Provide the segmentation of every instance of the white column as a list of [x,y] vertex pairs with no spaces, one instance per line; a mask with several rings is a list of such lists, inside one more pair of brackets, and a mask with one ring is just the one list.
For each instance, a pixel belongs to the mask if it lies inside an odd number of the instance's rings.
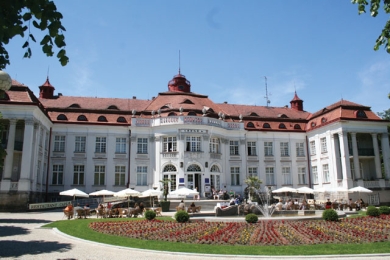
[[389,138],[388,133],[383,133],[381,134],[382,150],[383,161],[384,163],[385,175],[387,179],[390,178],[390,153]]
[[378,179],[382,179],[381,165],[380,162],[380,154],[378,144],[377,134],[376,133],[372,133],[372,137],[374,150],[375,160],[375,164],[376,176]]
[[359,179],[361,178],[360,171],[359,157],[358,152],[357,141],[356,137],[356,133],[351,133],[352,140],[353,156],[353,161],[355,173],[355,179]]
[[[341,165],[343,177],[343,181],[347,183],[348,187],[352,186],[351,172],[350,168],[349,153],[348,145],[347,132],[339,132],[340,149]],[[344,187],[346,187],[345,184]]]
[[4,162],[4,170],[3,179],[11,181],[13,163],[14,151],[15,138],[16,128],[16,124],[17,120],[15,119],[10,119],[9,122],[8,140],[7,143],[7,150],[6,148],[7,155]]
[[30,178],[32,170],[31,168],[31,164],[34,157],[33,151],[34,125],[34,121],[30,119],[26,119],[25,122],[24,134],[23,143],[22,162],[21,169],[21,174],[19,182],[19,186],[18,190],[21,191],[29,191],[30,189]]

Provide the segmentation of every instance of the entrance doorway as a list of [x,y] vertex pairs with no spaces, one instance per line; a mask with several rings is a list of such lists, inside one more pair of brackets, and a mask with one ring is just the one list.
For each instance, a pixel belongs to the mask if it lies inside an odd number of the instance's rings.
[[187,174],[187,188],[192,189],[193,189],[197,188],[197,192],[198,191],[200,195],[202,191],[202,185],[201,176],[203,176],[199,173],[189,173],[191,174]]

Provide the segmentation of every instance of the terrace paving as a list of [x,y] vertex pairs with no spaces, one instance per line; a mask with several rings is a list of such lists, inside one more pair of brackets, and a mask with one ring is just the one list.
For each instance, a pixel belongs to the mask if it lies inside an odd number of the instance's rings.
[[[252,256],[230,255],[216,255],[185,253],[177,253],[128,248],[97,243],[76,238],[67,235],[55,229],[40,228],[43,225],[55,221],[63,219],[63,212],[59,210],[51,211],[15,213],[8,213],[0,212],[0,259],[40,259],[45,260],[60,259],[78,259],[82,260],[107,259],[113,259],[117,260],[128,259],[141,259],[178,260],[183,258],[193,260],[208,260],[229,258],[236,259],[283,259],[287,258],[294,259],[381,259],[390,259],[390,254],[339,255],[315,256]],[[164,212],[163,214],[167,216],[173,216],[176,212]]]

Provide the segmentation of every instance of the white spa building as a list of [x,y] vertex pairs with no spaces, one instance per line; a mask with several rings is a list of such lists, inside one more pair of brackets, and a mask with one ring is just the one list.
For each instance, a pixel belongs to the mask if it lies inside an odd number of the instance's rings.
[[389,122],[381,119],[367,106],[344,100],[339,101],[315,112],[305,112],[302,101],[295,92],[289,107],[275,107],[222,103],[215,103],[206,95],[193,93],[188,80],[179,72],[168,84],[168,88],[150,100],[142,100],[135,98],[104,98],[68,96],[57,93],[48,78],[39,88],[39,97],[35,96],[28,86],[12,81],[12,87],[6,91],[0,100],[1,122],[4,128],[0,141],[7,153],[0,174],[0,210],[25,210],[27,204],[60,200],[59,191],[76,188],[88,193],[103,189],[118,191],[129,187],[141,191],[161,186],[160,179],[171,178],[171,191],[183,186],[199,189],[202,198],[206,196],[212,187],[242,194],[246,186],[244,180],[251,175],[256,175],[263,181],[262,188],[301,187],[348,187],[363,186],[374,191],[370,196],[371,203],[390,203],[390,152],[387,128]]

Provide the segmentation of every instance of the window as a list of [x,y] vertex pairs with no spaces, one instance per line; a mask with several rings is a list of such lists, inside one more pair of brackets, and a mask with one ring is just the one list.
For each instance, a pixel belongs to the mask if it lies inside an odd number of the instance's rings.
[[126,143],[127,139],[125,138],[116,138],[116,148],[115,153],[120,154],[125,154],[126,152]]
[[218,166],[217,165],[213,165],[210,169],[210,172],[220,172],[220,170]]
[[84,185],[84,165],[74,165],[73,178],[73,185]]
[[274,167],[267,167],[265,168],[266,176],[266,185],[275,185],[274,174]]
[[170,191],[176,190],[176,174],[164,174],[163,177],[164,181],[165,180],[169,179],[170,180],[169,184],[170,182],[169,186],[170,184]]
[[115,186],[125,186],[126,172],[126,167],[124,166],[115,166]]
[[318,184],[319,182],[318,175],[318,171],[317,166],[313,166],[312,168],[313,182],[314,184]]
[[310,151],[311,155],[316,155],[316,150],[315,141],[310,141]]
[[137,166],[137,186],[147,186],[147,166]]
[[103,165],[95,165],[94,180],[94,185],[104,185],[105,183],[105,166]]
[[53,165],[52,180],[52,184],[55,185],[62,185],[63,183],[63,165]]
[[117,120],[117,122],[122,123],[127,123],[127,120],[123,117],[118,117]]
[[84,115],[80,115],[79,117],[78,115],[77,121],[88,121],[87,117]]
[[281,142],[280,145],[281,154],[282,158],[284,155],[284,157],[289,156],[289,143],[287,142]]
[[65,136],[57,136],[59,135],[55,136],[54,141],[54,152],[64,152],[65,150]]
[[85,153],[86,143],[86,137],[84,136],[76,136],[75,139],[75,152],[84,153]]
[[306,184],[306,168],[304,167],[298,167],[298,183],[301,184]]
[[300,142],[302,143],[296,143],[296,156],[299,157],[303,157],[305,156],[304,147],[304,142]]
[[187,136],[186,139],[186,151],[193,152],[200,152],[201,150],[201,137],[191,136]]
[[239,155],[239,141],[230,141],[230,155]]
[[95,152],[98,153],[105,153],[106,151],[106,137],[96,137],[96,145]]
[[231,167],[231,185],[240,185],[240,168],[238,167]]
[[99,116],[98,119],[99,122],[107,122],[107,118],[104,116]]
[[177,150],[177,138],[175,137],[164,137],[163,140],[163,152],[176,152]]
[[263,126],[263,128],[271,128],[269,123],[264,123]]
[[148,152],[148,142],[147,138],[138,138],[137,141],[137,153],[140,154],[147,154]]
[[200,166],[195,164],[191,164],[189,167],[188,165],[187,172],[200,172],[201,170]]
[[249,176],[254,177],[258,177],[258,174],[257,167],[248,167],[248,172]]
[[255,127],[253,123],[254,122],[248,122],[247,124],[247,128],[254,128]]
[[330,181],[329,168],[328,164],[324,164],[322,168],[323,168],[323,183],[329,183]]
[[66,116],[67,115],[61,114],[60,113],[57,117],[57,120],[66,120],[64,121],[68,120]]
[[210,141],[210,153],[220,153],[220,152],[219,145],[220,147],[220,142],[219,138],[211,138]]
[[273,143],[271,142],[264,142],[264,152],[265,156],[273,156]]
[[279,125],[279,129],[286,129],[286,128],[285,124],[281,123]]
[[292,183],[291,178],[291,174],[290,167],[282,167],[282,172],[283,184],[287,185],[291,185]]
[[211,174],[210,177],[211,187],[215,188],[216,190],[220,190],[220,175]]
[[325,137],[320,139],[321,143],[321,153],[327,153],[327,142]]
[[256,142],[247,142],[248,156],[257,156],[256,146]]

